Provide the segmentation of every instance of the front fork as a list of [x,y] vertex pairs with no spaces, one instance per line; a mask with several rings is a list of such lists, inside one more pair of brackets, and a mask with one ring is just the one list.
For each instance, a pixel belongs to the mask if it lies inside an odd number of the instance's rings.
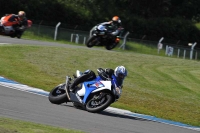
[[65,88],[66,94],[68,98],[69,102],[70,101],[69,90],[69,80],[72,79],[68,76],[66,76],[66,81]]

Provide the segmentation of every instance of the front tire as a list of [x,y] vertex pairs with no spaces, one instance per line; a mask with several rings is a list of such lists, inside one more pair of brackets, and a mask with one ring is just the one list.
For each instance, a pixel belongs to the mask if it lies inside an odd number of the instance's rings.
[[86,106],[86,110],[89,112],[96,113],[104,110],[105,109],[112,103],[113,99],[113,95],[108,92],[100,92],[104,94],[103,95],[99,100],[100,93],[99,95],[94,95],[87,101]]
[[48,97],[50,102],[54,104],[61,104],[65,102],[66,102],[70,101],[68,100],[66,92],[63,87],[65,87],[65,84],[62,84],[55,87],[55,88],[51,90]]
[[97,39],[96,41],[97,37],[96,36],[92,36],[87,40],[86,45],[86,46],[90,48],[94,46],[95,46],[96,42],[97,44]]

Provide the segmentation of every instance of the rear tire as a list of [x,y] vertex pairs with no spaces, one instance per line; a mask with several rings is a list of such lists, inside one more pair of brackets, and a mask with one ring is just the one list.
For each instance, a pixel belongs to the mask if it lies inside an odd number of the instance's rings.
[[108,50],[114,49],[117,45],[119,43],[112,43],[112,45],[108,44],[104,47]]
[[15,38],[16,36],[16,34],[14,33],[10,35],[11,38]]
[[65,87],[65,84],[62,84],[55,87],[55,88],[51,90],[48,97],[50,102],[54,104],[61,104],[65,102],[68,102],[69,101],[67,97],[66,91],[61,87]]

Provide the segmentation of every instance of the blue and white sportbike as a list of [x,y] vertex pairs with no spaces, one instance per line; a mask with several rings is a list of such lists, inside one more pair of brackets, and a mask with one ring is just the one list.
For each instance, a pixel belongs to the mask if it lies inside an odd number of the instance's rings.
[[[114,102],[118,100],[121,94],[121,89],[116,86],[115,82],[111,81],[111,79],[109,80],[100,80],[102,79],[89,81],[84,82],[78,86],[75,92],[70,91],[69,88],[70,85],[73,80],[70,76],[66,76],[66,82],[59,85],[50,91],[49,96],[49,101],[54,104],[60,104],[70,102],[72,102],[75,108],[81,108],[86,110],[89,112],[96,113],[102,111],[112,104]],[[82,73],[78,70],[77,69],[75,77],[74,78],[81,76]]]

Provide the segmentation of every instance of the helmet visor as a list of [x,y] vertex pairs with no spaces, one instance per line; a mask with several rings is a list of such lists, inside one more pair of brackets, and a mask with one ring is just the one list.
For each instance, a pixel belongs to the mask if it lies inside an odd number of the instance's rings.
[[113,21],[113,25],[118,25],[118,21]]
[[119,73],[117,77],[117,81],[119,86],[121,86],[123,83],[125,76],[124,74],[120,73]]
[[24,18],[24,15],[18,15],[21,20],[25,19]]
[[125,78],[125,75],[121,73],[119,73],[118,76],[118,78],[123,79]]

